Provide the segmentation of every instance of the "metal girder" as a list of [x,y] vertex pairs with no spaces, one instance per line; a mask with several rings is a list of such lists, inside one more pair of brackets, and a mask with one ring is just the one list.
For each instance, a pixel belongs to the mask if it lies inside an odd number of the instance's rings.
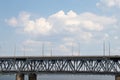
[[24,59],[10,58],[11,59],[5,58],[0,58],[0,73],[5,72],[13,72],[15,73],[20,72],[24,72],[28,73],[30,72],[45,73],[49,73],[53,72],[58,73],[92,73],[103,74],[101,73],[106,74],[116,74],[120,73],[120,58],[115,59],[114,57],[114,59],[110,58],[103,58],[105,57],[97,58],[93,58],[89,57],[85,58],[59,58],[61,57],[57,58],[44,58],[46,57],[42,58],[41,57],[39,58],[28,58]]

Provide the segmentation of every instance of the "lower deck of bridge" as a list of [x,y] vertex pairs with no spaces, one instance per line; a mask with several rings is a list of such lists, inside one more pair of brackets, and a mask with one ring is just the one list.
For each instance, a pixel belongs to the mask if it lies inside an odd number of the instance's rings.
[[[31,73],[27,76],[30,78],[27,79],[32,80],[37,80],[37,75],[35,73]],[[17,73],[16,76],[16,80],[24,80],[24,74],[22,73]]]

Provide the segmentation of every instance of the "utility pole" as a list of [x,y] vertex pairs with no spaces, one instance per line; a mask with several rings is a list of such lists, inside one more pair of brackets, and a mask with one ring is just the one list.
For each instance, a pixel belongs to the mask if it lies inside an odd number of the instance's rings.
[[105,56],[105,40],[103,43],[103,56]]
[[80,42],[78,46],[79,46],[78,52],[78,56],[80,56]]
[[52,55],[52,47],[51,49],[51,57]]
[[52,50],[53,50],[52,46],[52,42],[51,44],[50,55],[51,57],[53,52]]
[[24,57],[25,55],[25,45],[24,47]]
[[14,57],[15,59],[16,51],[16,44],[14,47]]
[[1,44],[0,46],[0,54],[1,52]]
[[73,46],[73,41],[72,44],[72,57],[73,55],[73,49],[74,51]]
[[42,56],[44,56],[44,43],[42,43]]
[[111,46],[109,41],[109,55],[110,57],[111,49],[110,51]]

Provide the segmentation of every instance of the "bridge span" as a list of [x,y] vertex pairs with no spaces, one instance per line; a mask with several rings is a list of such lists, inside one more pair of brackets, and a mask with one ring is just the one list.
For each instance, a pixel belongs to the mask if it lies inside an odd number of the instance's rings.
[[30,74],[29,79],[30,80],[36,80],[36,74],[43,73],[61,73],[69,73],[76,74],[74,73],[89,74],[101,74],[114,75],[116,76],[116,80],[120,80],[120,56],[42,56],[36,57],[38,56],[17,56],[15,57],[0,57],[0,73],[16,73],[16,80],[24,80],[24,74]]

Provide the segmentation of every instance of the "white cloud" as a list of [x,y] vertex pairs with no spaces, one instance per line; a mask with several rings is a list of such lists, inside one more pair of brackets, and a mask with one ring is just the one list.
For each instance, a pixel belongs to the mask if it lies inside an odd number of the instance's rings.
[[120,0],[99,0],[101,1],[96,4],[98,7],[101,6],[105,6],[109,8],[113,7],[117,7],[120,8]]
[[75,25],[79,25],[80,23],[80,21],[76,20],[68,20],[64,23],[69,26]]
[[17,26],[18,22],[16,18],[14,17],[13,16],[10,20],[6,20],[6,22],[10,25],[14,27]]
[[34,20],[36,21],[28,21],[25,25],[24,31],[28,33],[37,34],[48,34],[50,30],[52,27],[49,22],[47,22],[45,18],[40,18],[38,19]]
[[103,40],[109,40],[109,36],[110,38],[109,34],[105,33],[104,36]]
[[117,40],[120,38],[118,36],[114,36],[114,39]]
[[52,42],[48,41],[40,41],[28,39],[29,40],[25,40],[22,44],[26,46],[42,46],[43,44],[49,46],[47,45],[52,45]]
[[74,39],[70,37],[67,37],[63,38],[63,41],[66,42],[73,42],[74,40]]
[[24,40],[23,45],[36,45],[36,44],[40,45],[41,43],[41,42],[33,40],[29,40],[31,39],[25,41]]
[[92,39],[93,35],[89,32],[85,32],[81,35],[83,35],[82,38],[82,39],[86,41],[90,41]]
[[59,45],[58,49],[61,51],[65,52],[69,52],[70,51],[69,48],[68,48],[64,45]]
[[30,13],[24,12],[20,13],[18,17],[14,17],[9,19],[7,19],[7,23],[11,26],[18,27],[20,28],[17,28],[23,30],[21,31],[28,34],[37,36],[46,35],[55,36],[53,37],[61,36],[62,39],[61,40],[66,37],[66,38],[71,37],[75,40],[79,40],[88,41],[95,37],[94,36],[92,32],[96,31],[97,32],[103,31],[104,30],[109,26],[116,24],[117,20],[113,17],[109,17],[97,15],[93,13],[87,12],[79,14],[73,11],[72,10],[66,13],[62,10],[58,12],[49,16],[47,17],[49,18],[42,18],[44,17],[36,18],[34,19],[32,15]]
[[117,57],[120,53],[120,47],[115,47],[117,48],[112,49],[111,52],[113,55],[117,55]]
[[87,21],[83,21],[82,24],[84,27],[85,28],[90,30],[94,30],[99,31],[103,30],[104,26],[103,28],[102,24],[92,22],[94,21],[87,20],[89,21],[85,20]]
[[[66,29],[71,32],[74,32],[72,31],[76,32],[76,30],[78,30],[82,28],[84,28],[88,30],[96,31],[100,31],[104,29],[102,28],[105,28],[105,26],[113,24],[116,22],[116,19],[113,17],[100,16],[92,13],[86,12],[88,13],[76,14],[75,12],[71,11],[66,14],[62,11],[61,11],[57,13],[52,15],[52,16],[49,17],[50,22],[54,25],[54,24],[58,24],[59,25],[65,29]],[[55,21],[51,19],[55,19],[57,21]],[[63,17],[60,17],[61,16]]]
[[52,27],[52,26],[45,18],[31,19],[31,15],[29,13],[25,12],[21,12],[18,17],[15,18],[15,17],[12,18],[7,20],[7,23],[12,26],[21,27],[23,32],[30,34],[35,34],[36,35],[40,34],[44,35],[49,34],[49,32]]

